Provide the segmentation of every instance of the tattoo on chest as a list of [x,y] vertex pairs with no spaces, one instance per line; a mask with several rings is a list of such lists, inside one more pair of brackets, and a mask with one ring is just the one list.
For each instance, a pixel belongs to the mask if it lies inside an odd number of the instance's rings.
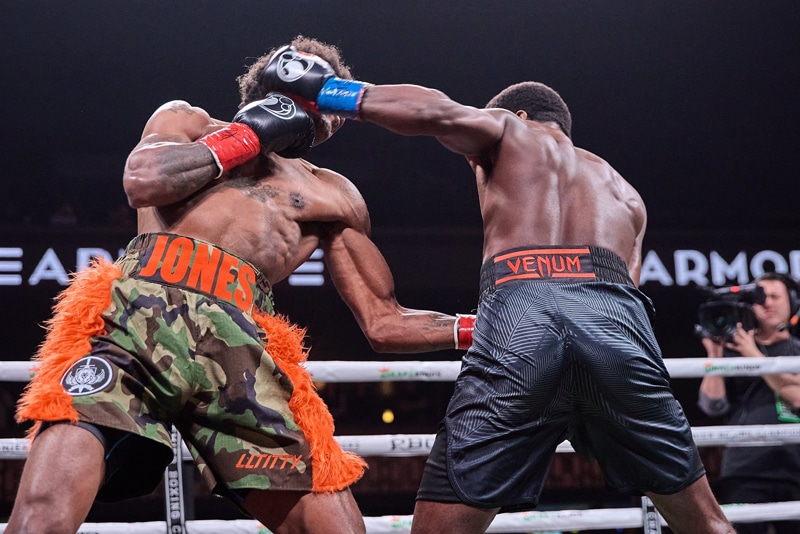
[[[225,182],[226,186],[242,191],[244,194],[261,202],[265,202],[271,199],[275,199],[287,193],[283,190],[275,187],[268,183],[263,182],[247,176],[236,176],[235,174]],[[305,200],[302,194],[296,192],[288,193],[289,202],[291,206],[297,209],[303,209],[305,206]]]

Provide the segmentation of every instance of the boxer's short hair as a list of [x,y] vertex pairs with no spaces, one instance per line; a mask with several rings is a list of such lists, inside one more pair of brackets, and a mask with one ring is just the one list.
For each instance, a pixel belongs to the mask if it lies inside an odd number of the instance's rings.
[[528,119],[540,122],[556,122],[564,133],[571,138],[571,131],[572,121],[570,112],[565,102],[556,91],[544,84],[537,82],[528,81],[515,84],[506,88],[488,102],[485,108],[503,108],[515,113],[520,110],[526,111]]

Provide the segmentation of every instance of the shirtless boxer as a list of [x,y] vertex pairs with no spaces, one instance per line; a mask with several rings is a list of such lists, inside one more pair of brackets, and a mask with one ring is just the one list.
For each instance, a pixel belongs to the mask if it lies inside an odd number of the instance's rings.
[[[206,111],[182,101],[169,102],[154,112],[127,161],[122,181],[131,206],[138,209],[138,234],[117,263],[101,262],[78,274],[60,297],[45,341],[37,356],[37,372],[19,405],[18,420],[34,420],[33,441],[6,533],[75,533],[95,500],[119,500],[153,491],[172,457],[169,424],[177,426],[194,456],[201,475],[215,492],[232,500],[275,533],[364,533],[363,519],[348,487],[363,474],[364,460],[342,450],[333,438],[333,421],[304,368],[303,330],[274,315],[271,286],[284,279],[321,247],[331,279],[375,350],[383,352],[423,352],[469,344],[470,319],[404,308],[396,301],[391,271],[371,240],[368,210],[356,187],[341,175],[299,159],[312,145],[324,142],[341,127],[345,119],[306,113],[282,94],[262,92],[256,81],[269,53],[240,78],[241,107],[232,124],[212,118]],[[335,48],[311,39],[296,38],[294,46],[327,57],[341,77],[350,77]]]
[[650,322],[652,303],[638,288],[647,211],[639,194],[605,160],[574,146],[570,138],[571,116],[559,94],[543,84],[528,81],[508,87],[481,109],[458,104],[437,90],[411,85],[378,86],[338,78],[323,59],[301,54],[288,46],[277,52],[261,76],[262,88],[284,92],[312,110],[368,121],[400,134],[434,136],[447,148],[466,157],[475,174],[484,226],[484,245],[479,304],[473,344],[465,356],[455,389],[423,475],[412,527],[413,534],[484,532],[499,510],[525,510],[535,508],[557,444],[568,438],[580,454],[597,459],[610,489],[648,495],[676,534],[734,532],[710,490],[687,420],[674,396]]

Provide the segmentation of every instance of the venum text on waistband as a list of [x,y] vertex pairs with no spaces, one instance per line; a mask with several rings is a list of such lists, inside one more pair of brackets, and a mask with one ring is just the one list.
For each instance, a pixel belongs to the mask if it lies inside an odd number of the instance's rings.
[[499,254],[493,258],[495,281],[496,285],[515,280],[523,280],[528,279],[537,280],[578,278],[583,279],[590,279],[595,278],[590,251],[587,247],[577,247],[573,248],[528,248]]

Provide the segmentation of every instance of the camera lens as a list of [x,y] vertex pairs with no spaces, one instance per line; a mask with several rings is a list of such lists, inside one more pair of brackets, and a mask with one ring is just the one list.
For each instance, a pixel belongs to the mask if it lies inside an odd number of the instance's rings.
[[720,338],[730,338],[736,330],[737,324],[739,320],[738,308],[735,304],[726,302],[710,302],[702,305],[698,311],[700,325],[706,331],[708,336]]

